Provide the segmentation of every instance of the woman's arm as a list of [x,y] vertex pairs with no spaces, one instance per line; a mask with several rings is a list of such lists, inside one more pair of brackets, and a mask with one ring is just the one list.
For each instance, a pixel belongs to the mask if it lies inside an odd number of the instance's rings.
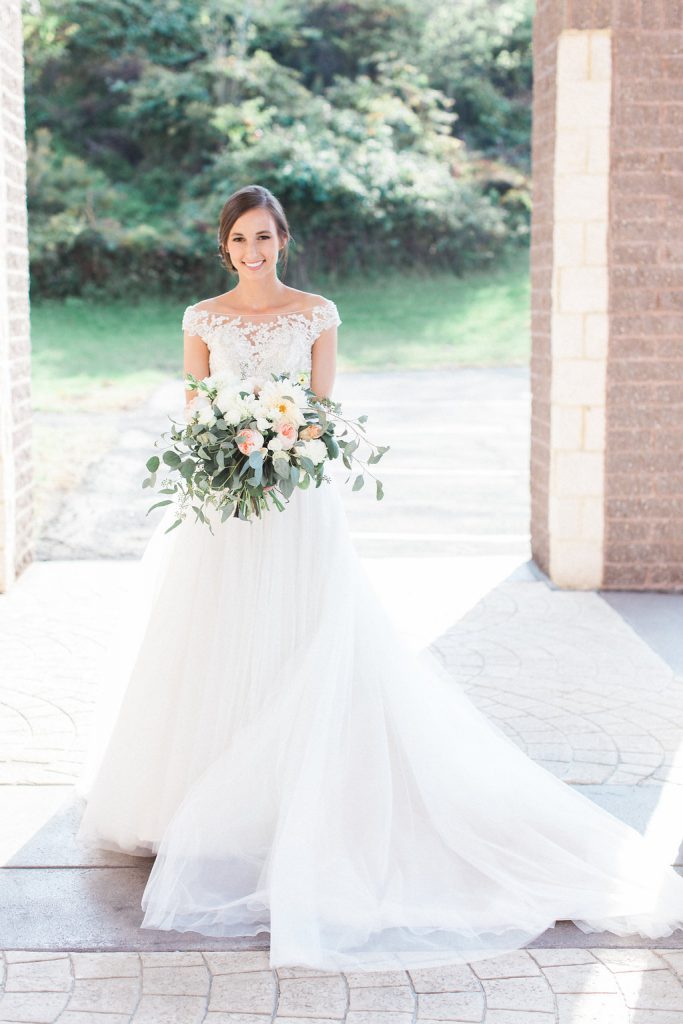
[[331,392],[334,384],[336,372],[337,338],[337,326],[335,325],[322,331],[314,343],[311,350],[311,374],[310,385],[312,390],[320,397],[331,397]]
[[[209,353],[207,345],[199,335],[190,334],[185,330],[184,335],[184,374],[190,373],[199,380],[209,376]],[[197,389],[185,390],[185,406],[197,395]]]

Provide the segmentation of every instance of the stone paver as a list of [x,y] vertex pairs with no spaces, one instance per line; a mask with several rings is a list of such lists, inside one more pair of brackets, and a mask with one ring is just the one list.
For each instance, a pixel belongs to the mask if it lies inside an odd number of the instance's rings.
[[683,687],[681,679],[638,635],[605,600],[593,592],[565,592],[554,589],[542,581],[507,580],[495,588],[432,645],[451,675],[457,678],[477,705],[498,723],[524,751],[566,782],[579,784],[680,785],[683,781],[683,766],[676,760],[683,736]]
[[[491,1024],[680,1024],[683,1020],[683,954],[677,949],[589,949],[524,950],[471,964],[411,971],[332,973],[307,969],[294,977],[284,976],[296,969],[263,970],[261,953],[190,953],[96,954],[96,959],[80,953],[9,951],[5,954],[6,980],[0,991],[0,1024],[18,1021],[57,1024],[225,1024],[324,1024],[412,1024],[428,1022],[481,1022]],[[84,979],[83,972],[99,975]]]

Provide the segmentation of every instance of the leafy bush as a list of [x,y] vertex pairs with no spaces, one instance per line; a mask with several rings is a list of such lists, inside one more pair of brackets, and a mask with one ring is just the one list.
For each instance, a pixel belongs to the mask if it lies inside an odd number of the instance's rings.
[[[197,291],[226,283],[215,249],[219,208],[233,190],[253,181],[267,186],[284,202],[294,237],[287,280],[306,284],[313,275],[400,267],[449,269],[458,273],[490,262],[506,248],[527,240],[529,215],[529,185],[523,158],[512,165],[499,151],[518,148],[525,129],[514,113],[526,109],[525,0],[467,0],[468,25],[458,7],[415,0],[390,3],[383,0],[264,0],[253,10],[236,0],[176,0],[160,7],[147,0],[45,0],[40,16],[26,13],[27,118],[31,263],[33,295],[98,294],[124,296],[172,289]],[[468,117],[470,141],[459,137],[466,95],[479,113]],[[493,119],[497,96],[510,104]],[[493,69],[488,101],[486,67]],[[499,24],[494,11],[508,12]]]

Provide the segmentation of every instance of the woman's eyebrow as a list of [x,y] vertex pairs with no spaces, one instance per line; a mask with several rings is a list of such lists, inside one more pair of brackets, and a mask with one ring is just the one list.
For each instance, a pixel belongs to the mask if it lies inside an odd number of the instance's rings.
[[[270,229],[262,229],[254,233],[258,234],[268,234],[272,233]],[[232,237],[239,236],[244,234],[243,232],[235,231],[237,232],[233,232]]]

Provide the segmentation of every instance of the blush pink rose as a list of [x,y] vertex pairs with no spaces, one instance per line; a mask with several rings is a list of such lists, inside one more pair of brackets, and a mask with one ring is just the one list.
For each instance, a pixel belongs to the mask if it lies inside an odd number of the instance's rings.
[[235,438],[238,449],[244,454],[248,455],[262,447],[264,442],[264,436],[258,431],[253,429],[245,428],[238,433]]
[[305,440],[318,439],[322,434],[322,429],[320,425],[316,424],[308,424],[299,434],[300,439]]
[[297,429],[292,423],[283,423],[278,428],[277,435],[281,440],[283,449],[290,448],[297,439]]

